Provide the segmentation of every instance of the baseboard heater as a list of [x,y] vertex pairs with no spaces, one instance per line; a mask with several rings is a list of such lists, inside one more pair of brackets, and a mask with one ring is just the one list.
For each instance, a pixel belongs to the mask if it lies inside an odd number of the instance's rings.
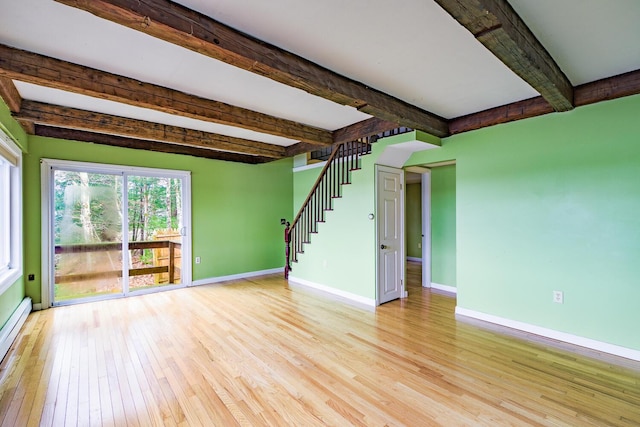
[[14,341],[32,309],[32,299],[26,296],[16,309],[6,323],[0,330],[0,362],[4,359]]

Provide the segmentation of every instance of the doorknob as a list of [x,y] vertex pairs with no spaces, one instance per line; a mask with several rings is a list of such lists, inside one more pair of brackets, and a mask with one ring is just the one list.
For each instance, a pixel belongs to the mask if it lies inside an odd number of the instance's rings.
[[388,246],[387,246],[383,244],[381,244],[380,249],[388,249]]

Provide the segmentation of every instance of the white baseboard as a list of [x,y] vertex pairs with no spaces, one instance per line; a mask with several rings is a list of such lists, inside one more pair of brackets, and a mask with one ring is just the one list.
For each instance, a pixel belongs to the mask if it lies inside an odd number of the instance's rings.
[[337,289],[324,285],[316,283],[303,279],[291,276],[289,276],[289,285],[298,285],[304,287],[313,289],[334,297],[338,297],[338,299],[351,304],[368,309],[375,308],[376,304],[375,299],[371,299]]
[[199,286],[218,283],[223,282],[234,280],[239,280],[247,278],[265,275],[280,273],[284,276],[284,267],[271,269],[256,271],[224,276],[215,277],[197,280],[192,282],[190,286]]
[[622,357],[633,360],[640,361],[640,351],[599,341],[533,325],[471,310],[459,307],[456,307],[455,313],[458,315],[480,320],[495,324],[545,337],[594,350]]
[[24,324],[32,308],[31,298],[27,297],[26,296],[16,309],[6,323],[0,330],[0,361],[5,357],[18,334],[21,328]]
[[452,286],[440,284],[432,282],[430,288],[435,289],[443,291],[454,294],[457,294],[457,288]]
[[40,303],[35,303],[37,304],[33,304],[32,311],[38,311],[42,310],[42,304]]
[[414,257],[410,257],[408,256],[406,257],[407,261],[411,261],[418,262],[422,263],[422,258]]

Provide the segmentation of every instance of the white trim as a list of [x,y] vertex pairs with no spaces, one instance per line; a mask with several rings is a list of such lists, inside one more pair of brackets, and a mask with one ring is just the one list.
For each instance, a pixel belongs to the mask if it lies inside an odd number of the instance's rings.
[[418,262],[422,263],[422,258],[414,257],[407,256],[406,259],[408,261]]
[[428,173],[431,171],[428,168],[420,166],[409,166],[404,168],[406,172],[408,172],[420,174]]
[[431,250],[432,252],[431,242],[431,170],[427,169],[422,175],[421,184],[421,199],[422,221],[422,255],[423,263],[421,283],[423,287],[429,287],[432,278],[431,259]]
[[467,309],[460,307],[456,307],[455,312],[457,316],[462,316],[472,318],[526,332],[552,339],[603,352],[633,360],[640,361],[640,350],[636,350],[571,334],[549,329],[526,323],[508,319]]
[[67,160],[63,160],[46,158],[42,158],[40,162],[47,163],[52,167],[69,171],[85,172],[88,168],[97,173],[119,174],[126,173],[130,175],[141,176],[150,176],[154,177],[158,176],[174,178],[183,178],[187,175],[191,176],[191,171],[185,170],[167,169],[126,165],[112,164]]
[[[319,162],[313,163],[301,166],[297,166],[292,169],[294,173],[303,171],[313,169],[324,167],[327,162],[328,161],[321,161]],[[345,158],[340,158],[336,161],[340,163],[347,161],[347,159]],[[360,157],[363,155],[361,154],[358,156]]]
[[0,130],[0,157],[3,157],[11,166],[15,167],[19,166],[21,154],[22,152],[12,138],[2,130]]
[[235,280],[239,280],[258,276],[274,274],[281,273],[284,275],[284,267],[270,269],[250,272],[214,277],[192,281],[191,286],[201,286],[206,285]]
[[11,135],[2,128],[0,132],[0,155],[8,162],[7,170],[9,181],[6,188],[8,192],[8,209],[4,204],[7,200],[2,201],[3,205],[2,209],[6,209],[7,216],[2,215],[3,222],[0,226],[0,233],[9,233],[1,243],[5,252],[8,267],[3,265],[3,270],[0,274],[0,295],[16,283],[23,274],[23,213],[22,209],[23,203],[23,176],[22,151]]
[[327,162],[328,161],[322,161],[320,162],[314,163],[296,167],[293,168],[293,172],[299,172],[311,169],[319,168],[324,166]]
[[[122,190],[119,196],[121,197],[121,210],[120,214],[122,219],[121,222],[121,249],[122,290],[124,295],[128,297],[130,290],[130,279],[129,275],[130,263],[132,263],[131,252],[129,249],[129,232],[128,228],[130,223],[129,212],[129,175],[125,173],[121,173],[122,183]],[[75,298],[71,300],[71,304],[73,304],[80,301]]]
[[364,306],[367,308],[375,308],[376,304],[376,300],[371,298],[364,297],[324,285],[313,282],[300,278],[289,276],[288,280],[290,285],[292,284],[314,289],[323,292],[321,293],[338,297],[345,302],[351,303],[360,306]]
[[440,167],[443,166],[456,165],[456,160],[450,160],[446,161],[443,161],[431,163],[424,164],[423,167],[428,168]]
[[21,328],[24,324],[32,308],[31,302],[31,298],[25,297],[15,310],[11,316],[0,330],[0,362],[5,357],[18,334]]
[[0,296],[8,289],[14,285],[22,275],[21,270],[17,269],[13,269],[3,272],[0,276]]
[[431,281],[430,288],[435,289],[443,291],[454,294],[457,294],[457,288],[453,286],[445,285],[432,282]]
[[45,158],[40,162],[41,176],[41,271],[41,308],[46,309],[51,307],[51,299],[50,290],[51,286],[50,281],[54,274],[51,264],[52,230],[53,230],[52,217],[52,199],[53,185],[51,185],[52,170],[50,165]]
[[178,224],[182,237],[181,258],[182,256],[181,277],[181,283],[187,287],[191,285],[193,272],[192,269],[192,259],[193,243],[192,238],[193,234],[192,225],[192,218],[193,214],[191,180],[191,171],[182,171],[187,175],[180,177],[182,185],[181,189],[183,217],[182,218],[182,224]]
[[35,303],[37,304],[33,304],[32,309],[32,311],[38,311],[42,310],[42,304],[40,303]]

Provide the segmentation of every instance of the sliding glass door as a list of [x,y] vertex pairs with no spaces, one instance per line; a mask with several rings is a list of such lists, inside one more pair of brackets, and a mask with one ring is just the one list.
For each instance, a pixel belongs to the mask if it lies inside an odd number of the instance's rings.
[[46,160],[42,171],[48,175],[43,184],[47,190],[43,194],[49,207],[47,223],[48,258],[47,267],[43,269],[43,276],[49,284],[47,292],[50,305],[59,305],[121,296],[183,286],[190,282],[190,253],[185,218],[189,218],[189,174],[184,172],[124,167]]
[[54,281],[53,294],[55,302],[71,301],[79,299],[123,293],[123,238],[122,197],[123,177],[119,175],[67,170],[53,170],[54,194],[53,219],[54,229]]

